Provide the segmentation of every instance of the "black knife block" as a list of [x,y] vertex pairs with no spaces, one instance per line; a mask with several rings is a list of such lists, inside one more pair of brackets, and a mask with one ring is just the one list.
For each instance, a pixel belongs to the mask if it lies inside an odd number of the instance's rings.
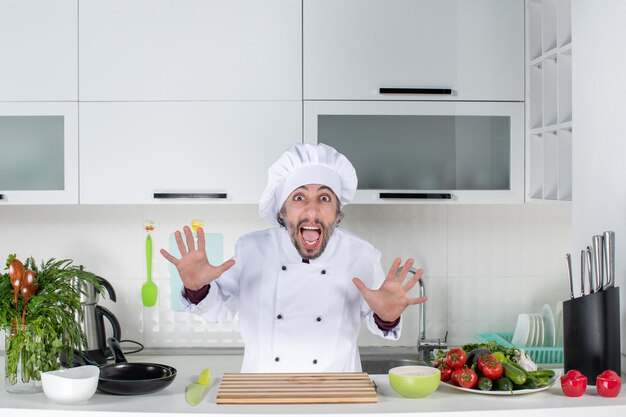
[[588,385],[595,385],[597,376],[605,370],[612,370],[621,375],[620,350],[620,313],[619,288],[614,287],[606,290],[565,301],[563,305],[564,371],[576,369],[588,377]]

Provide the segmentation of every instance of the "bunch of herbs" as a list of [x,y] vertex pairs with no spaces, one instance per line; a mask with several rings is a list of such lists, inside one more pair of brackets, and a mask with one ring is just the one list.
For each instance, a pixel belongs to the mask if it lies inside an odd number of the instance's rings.
[[80,324],[82,320],[81,294],[86,291],[87,283],[94,285],[98,291],[103,289],[98,277],[81,266],[73,265],[71,259],[60,260],[50,259],[38,267],[31,256],[25,263],[25,268],[33,270],[37,275],[36,282],[39,288],[26,305],[26,317],[25,326],[21,326],[21,313],[24,306],[24,300],[20,295],[18,305],[14,305],[13,292],[8,273],[0,274],[0,326],[4,328],[6,333],[6,379],[8,384],[13,384],[17,381],[18,364],[21,360],[20,372],[22,381],[27,382],[32,379],[40,380],[40,373],[60,368],[59,358],[62,352],[68,358],[73,358],[74,352],[81,352],[86,345],[86,339]]

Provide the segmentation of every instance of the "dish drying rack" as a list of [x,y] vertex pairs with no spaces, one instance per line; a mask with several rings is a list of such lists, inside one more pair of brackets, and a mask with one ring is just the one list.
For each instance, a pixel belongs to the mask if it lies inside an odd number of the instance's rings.
[[477,335],[476,338],[481,343],[489,342],[493,341],[500,345],[508,348],[512,347],[524,350],[525,354],[534,362],[538,364],[562,364],[564,359],[563,347],[536,347],[514,346],[510,343],[513,337],[513,333],[503,332],[499,332],[497,333],[482,333]]

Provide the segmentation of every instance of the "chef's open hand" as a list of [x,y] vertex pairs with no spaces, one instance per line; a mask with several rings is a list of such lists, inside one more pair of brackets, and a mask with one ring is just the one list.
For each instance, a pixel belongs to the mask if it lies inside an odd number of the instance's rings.
[[411,278],[405,281],[407,274],[414,263],[414,259],[409,259],[399,272],[401,259],[397,257],[394,261],[382,285],[377,289],[370,289],[358,278],[353,278],[353,282],[358,289],[373,312],[377,314],[382,320],[391,322],[396,320],[408,306],[422,303],[426,301],[427,297],[420,297],[416,298],[408,297],[408,293],[415,285],[423,275],[423,270],[419,269]]
[[216,279],[225,271],[234,265],[235,261],[231,259],[218,266],[214,266],[209,263],[205,249],[205,240],[202,227],[197,229],[198,243],[198,247],[196,248],[191,230],[187,225],[183,229],[187,245],[185,246],[180,231],[175,231],[175,237],[178,248],[181,254],[181,258],[177,259],[164,249],[159,251],[167,260],[176,266],[184,286],[191,290],[197,290],[208,284]]

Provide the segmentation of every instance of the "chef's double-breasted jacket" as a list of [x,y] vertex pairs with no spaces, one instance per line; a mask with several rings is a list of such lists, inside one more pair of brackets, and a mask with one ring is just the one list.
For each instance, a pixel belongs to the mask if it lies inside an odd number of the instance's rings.
[[385,277],[380,261],[380,252],[369,243],[339,228],[335,229],[322,255],[306,264],[300,257],[285,228],[277,227],[244,235],[238,240],[235,250],[235,265],[213,282],[207,297],[195,306],[182,297],[186,310],[202,315],[206,320],[214,322],[238,319],[240,331],[245,344],[242,372],[324,372],[361,371],[357,339],[363,321],[369,331],[386,339],[397,340],[400,336],[402,318],[394,329],[383,331],[376,325],[371,310],[351,280],[358,276],[369,288],[378,289]]

